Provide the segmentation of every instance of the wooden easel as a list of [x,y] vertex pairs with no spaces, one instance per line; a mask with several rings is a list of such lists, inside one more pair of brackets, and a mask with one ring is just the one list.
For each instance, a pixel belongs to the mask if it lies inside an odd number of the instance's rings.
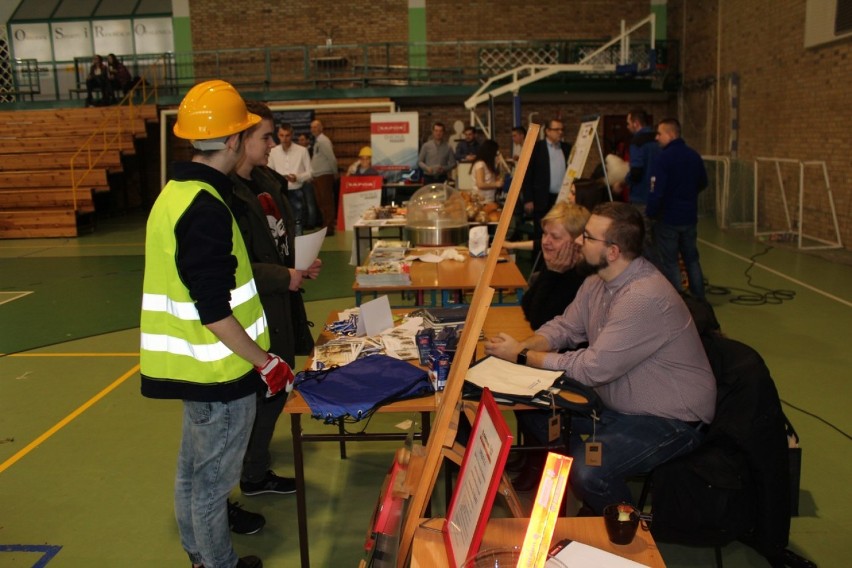
[[[425,451],[412,451],[405,484],[412,495],[403,519],[397,564],[398,568],[404,568],[410,555],[415,532],[433,491],[443,458],[448,458],[460,464],[464,451],[463,447],[455,442],[459,416],[462,409],[461,396],[464,379],[474,356],[487,311],[493,298],[494,290],[490,285],[501,249],[520,193],[521,187],[539,131],[541,126],[533,124],[529,128],[498,226],[496,230],[484,271],[471,301],[463,332],[436,415],[435,421]],[[510,495],[509,503],[515,515],[515,508],[520,511],[516,496],[504,476],[500,492],[506,494],[506,484]]]

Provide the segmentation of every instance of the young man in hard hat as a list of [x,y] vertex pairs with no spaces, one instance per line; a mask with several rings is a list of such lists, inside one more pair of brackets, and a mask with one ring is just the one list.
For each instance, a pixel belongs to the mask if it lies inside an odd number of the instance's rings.
[[229,83],[216,80],[195,85],[180,104],[174,134],[191,141],[195,151],[191,162],[175,164],[173,176],[156,201],[149,216],[146,233],[146,259],[143,286],[140,358],[143,396],[183,400],[183,427],[175,485],[175,508],[181,542],[195,568],[261,568],[263,563],[255,556],[238,558],[231,542],[226,498],[239,480],[242,463],[256,412],[256,393],[265,391],[269,397],[292,387],[293,372],[281,358],[268,352],[269,332],[244,243],[234,217],[227,205],[233,185],[227,175],[243,156],[243,132],[260,121],[260,117],[248,112],[241,96]]

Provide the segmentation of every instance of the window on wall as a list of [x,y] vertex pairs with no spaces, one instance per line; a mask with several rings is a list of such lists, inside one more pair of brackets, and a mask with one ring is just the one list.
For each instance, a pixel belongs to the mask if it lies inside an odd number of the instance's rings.
[[61,0],[23,0],[13,14],[10,21],[46,20],[52,17],[53,12],[55,11]]
[[847,34],[852,32],[852,0],[837,0],[837,3],[835,17],[835,34]]
[[852,0],[807,0],[806,9],[804,47],[813,47],[841,40],[849,40],[852,36]]
[[64,1],[59,4],[50,19],[76,19],[89,18],[93,12],[97,5],[99,0],[77,0],[73,2],[69,1]]
[[64,19],[117,18],[162,15],[170,15],[172,10],[171,0],[21,0],[9,21],[10,24],[15,23]]

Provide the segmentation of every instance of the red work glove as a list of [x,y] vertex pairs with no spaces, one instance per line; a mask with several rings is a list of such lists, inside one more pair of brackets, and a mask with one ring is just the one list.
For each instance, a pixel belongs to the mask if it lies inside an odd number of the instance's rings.
[[282,389],[289,393],[293,389],[294,375],[289,365],[278,356],[269,352],[266,362],[261,366],[255,367],[268,387],[266,397],[268,398],[280,392]]

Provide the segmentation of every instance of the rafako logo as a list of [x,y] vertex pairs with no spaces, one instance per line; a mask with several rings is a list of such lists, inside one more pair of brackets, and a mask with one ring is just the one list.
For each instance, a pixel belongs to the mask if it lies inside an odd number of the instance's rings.
[[406,122],[384,122],[380,123],[375,123],[371,124],[371,134],[382,134],[386,135],[391,134],[409,134],[410,123]]

